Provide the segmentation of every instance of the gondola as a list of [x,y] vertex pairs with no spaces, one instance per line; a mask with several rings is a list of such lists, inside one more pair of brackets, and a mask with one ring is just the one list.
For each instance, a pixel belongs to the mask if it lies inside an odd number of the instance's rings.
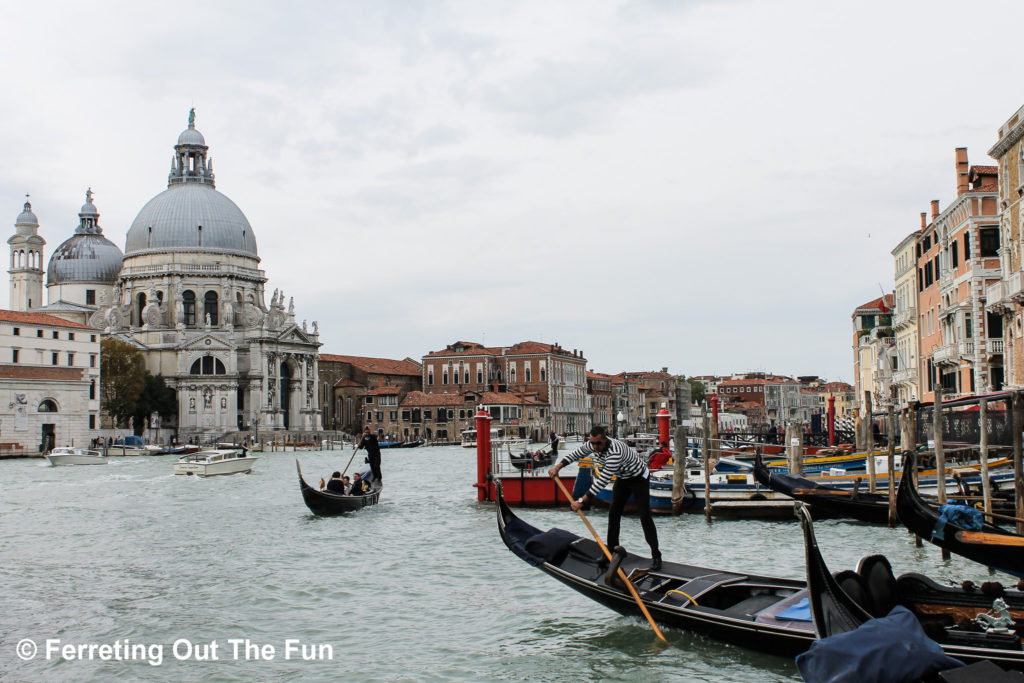
[[407,441],[402,443],[396,447],[405,448],[413,448],[421,446],[424,444],[424,440],[417,440],[415,441]]
[[665,561],[660,571],[649,571],[650,559],[620,552],[608,563],[596,541],[559,529],[542,532],[517,517],[504,501],[500,482],[496,482],[497,519],[500,536],[510,550],[520,558],[589,598],[623,615],[640,616],[639,607],[627,589],[618,582],[617,568],[621,567],[634,586],[652,616],[659,624],[702,633],[719,640],[782,656],[793,656],[806,650],[815,638],[811,621],[779,618],[787,609],[794,608],[807,596],[805,581],[759,576],[694,566]]
[[904,461],[904,470],[897,493],[897,511],[901,522],[914,533],[934,544],[972,560],[1024,579],[1024,537],[987,522],[978,530],[968,530],[952,522],[946,522],[940,538],[935,535],[935,528],[940,516],[938,509],[921,499],[911,475],[915,466],[915,454],[906,451]]
[[764,463],[760,451],[755,455],[754,477],[760,484],[794,499],[810,504],[816,518],[830,517],[849,518],[872,523],[886,523],[888,519],[888,496],[884,494],[856,491],[829,486],[795,475],[772,473]]
[[861,560],[856,571],[847,570],[832,574],[822,557],[815,538],[811,516],[803,506],[797,506],[804,536],[807,576],[812,617],[818,637],[823,638],[851,631],[870,619],[887,615],[894,606],[901,605],[913,613],[928,636],[937,642],[947,654],[968,663],[981,660],[990,660],[1006,668],[1024,669],[1024,656],[1019,635],[1024,632],[1024,592],[1003,589],[1002,599],[1015,623],[1011,633],[988,632],[979,626],[963,627],[976,620],[979,614],[992,614],[994,596],[979,590],[942,585],[919,573],[907,573],[896,578],[887,559],[881,555],[866,556]]
[[305,504],[313,514],[321,516],[333,516],[355,511],[368,506],[377,504],[382,490],[382,483],[373,480],[371,491],[364,495],[341,495],[325,491],[320,491],[308,485],[303,478],[299,461],[296,459],[300,488]]
[[556,458],[556,454],[550,451],[542,449],[535,451],[524,450],[521,454],[513,454],[510,446],[508,449],[509,458],[512,465],[519,470],[530,470],[548,466],[552,464]]
[[383,449],[396,448],[402,448],[407,447],[405,441],[383,441],[378,443],[379,448]]

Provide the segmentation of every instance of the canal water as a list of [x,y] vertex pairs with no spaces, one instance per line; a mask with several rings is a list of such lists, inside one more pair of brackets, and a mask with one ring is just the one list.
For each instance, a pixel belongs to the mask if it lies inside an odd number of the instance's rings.
[[[799,681],[791,659],[762,654],[666,628],[671,647],[660,648],[645,621],[620,616],[567,589],[509,553],[498,537],[493,506],[475,501],[475,452],[457,447],[384,450],[385,489],[379,505],[345,517],[316,519],[305,508],[296,483],[295,456],[311,483],[345,465],[349,452],[263,453],[251,474],[204,479],[172,475],[173,456],[112,458],[110,465],[50,468],[44,459],[0,461],[0,681],[90,680],[219,681],[341,679],[400,681],[592,680]],[[803,547],[796,521],[705,521],[701,516],[656,519],[665,558],[717,568],[803,578]],[[987,581],[987,571],[963,560],[943,562],[936,547],[916,549],[905,531],[830,520],[815,527],[831,568],[853,567],[861,555],[879,551],[889,556],[897,572],[921,571],[937,579]],[[559,526],[586,535],[582,522],[567,510],[520,510],[521,517],[541,528]],[[647,554],[637,521],[625,519],[622,536],[625,547]],[[604,512],[591,513],[599,532],[606,530]]]

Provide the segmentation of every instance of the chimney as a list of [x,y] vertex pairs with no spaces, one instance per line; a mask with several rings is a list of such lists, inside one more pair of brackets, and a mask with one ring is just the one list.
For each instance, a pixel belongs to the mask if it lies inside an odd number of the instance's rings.
[[957,188],[957,197],[969,191],[967,148],[962,147],[955,150],[956,158]]
[[939,200],[932,200],[931,203],[932,220],[934,221],[939,215]]
[[926,216],[928,215],[924,212],[921,212],[920,216],[921,218],[921,229],[924,230],[927,226],[927,221]]

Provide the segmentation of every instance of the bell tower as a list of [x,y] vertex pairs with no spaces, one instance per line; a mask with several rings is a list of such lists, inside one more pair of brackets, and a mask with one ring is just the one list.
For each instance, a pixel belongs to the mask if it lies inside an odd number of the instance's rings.
[[10,309],[17,311],[27,311],[32,308],[41,307],[45,304],[42,297],[43,285],[43,248],[46,242],[38,233],[39,224],[37,218],[31,209],[31,204],[26,200],[23,211],[18,215],[15,224],[16,233],[8,239],[11,254],[10,269]]

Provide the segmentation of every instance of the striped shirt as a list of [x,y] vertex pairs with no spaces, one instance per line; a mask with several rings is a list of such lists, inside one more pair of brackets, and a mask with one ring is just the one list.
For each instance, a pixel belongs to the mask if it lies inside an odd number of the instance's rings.
[[608,441],[608,445],[603,453],[597,452],[588,440],[581,446],[563,458],[559,464],[563,467],[569,463],[576,462],[589,455],[600,469],[600,475],[593,482],[588,492],[593,498],[610,483],[613,477],[625,479],[646,474],[647,469],[646,462],[638,455],[636,451],[622,441],[606,437]]

